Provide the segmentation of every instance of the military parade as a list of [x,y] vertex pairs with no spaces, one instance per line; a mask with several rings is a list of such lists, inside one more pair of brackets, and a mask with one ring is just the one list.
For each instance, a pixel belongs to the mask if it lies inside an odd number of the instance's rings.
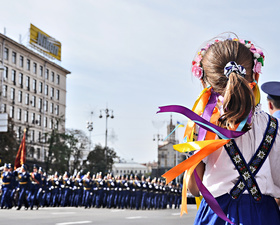
[[85,209],[94,208],[111,208],[144,210],[174,208],[180,208],[182,190],[180,184],[174,182],[166,184],[164,180],[160,178],[154,178],[131,174],[113,177],[110,173],[103,176],[101,172],[96,174],[91,175],[90,172],[83,174],[81,172],[71,175],[67,172],[60,175],[57,171],[53,174],[48,174],[40,167],[34,164],[32,168],[32,172],[28,172],[28,166],[24,164],[20,167],[14,170],[13,165],[5,163],[1,170],[1,209],[10,209],[14,207],[19,211],[22,207],[26,210],[38,209],[41,207],[84,207]]

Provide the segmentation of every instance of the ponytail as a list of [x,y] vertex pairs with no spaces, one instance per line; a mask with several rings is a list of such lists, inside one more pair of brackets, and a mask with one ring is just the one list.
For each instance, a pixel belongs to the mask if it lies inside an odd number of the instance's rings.
[[[246,79],[234,72],[232,72],[228,77],[228,81],[223,94],[224,98],[223,105],[224,114],[220,117],[219,121],[219,125],[228,129],[234,129],[235,125],[247,118],[249,114],[254,112],[254,104],[255,100],[253,92],[251,88],[250,88]],[[243,130],[250,130],[250,124],[246,124]]]

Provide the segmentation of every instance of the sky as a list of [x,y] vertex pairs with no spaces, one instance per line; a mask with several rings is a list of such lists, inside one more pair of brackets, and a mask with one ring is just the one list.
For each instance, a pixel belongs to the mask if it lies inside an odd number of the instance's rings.
[[[50,0],[46,1],[30,0],[15,0],[11,1],[1,0],[1,11],[0,32],[4,34],[4,27],[7,36],[18,41],[20,34],[24,42],[28,43],[28,31],[31,23],[62,43],[62,60],[60,65],[72,73],[67,76],[66,128],[83,130],[92,140],[93,145],[98,144],[105,145],[105,127],[106,122],[103,110],[103,118],[99,118],[100,110],[108,109],[113,110],[114,119],[108,118],[108,146],[114,149],[119,157],[128,161],[132,160],[141,163],[157,161],[157,141],[153,141],[154,136],[158,134],[163,138],[167,136],[167,131],[166,127],[169,123],[171,114],[156,114],[159,106],[174,104],[182,105],[191,108],[202,88],[198,80],[192,77],[191,70],[191,63],[196,53],[207,41],[223,32],[230,31],[235,33],[242,39],[250,40],[257,46],[263,50],[265,55],[265,65],[260,76],[259,85],[267,81],[280,80],[278,73],[280,47],[279,43],[280,2],[275,0],[267,2],[257,0],[253,1],[229,0],[208,1],[160,0]],[[186,124],[187,118],[177,114],[172,114],[173,123],[180,122]],[[266,96],[263,92],[261,102],[265,111],[267,111]],[[89,132],[86,127],[89,120],[93,122],[93,131]],[[178,129],[177,139],[182,140],[183,127]]]

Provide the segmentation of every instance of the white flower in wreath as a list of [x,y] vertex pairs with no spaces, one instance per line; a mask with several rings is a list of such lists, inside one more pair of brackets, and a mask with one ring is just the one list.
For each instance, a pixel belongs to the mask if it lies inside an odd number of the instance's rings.
[[253,174],[255,172],[256,168],[252,166],[250,166],[250,170]]
[[269,143],[271,143],[272,139],[272,137],[268,135],[266,137],[266,141]]
[[233,160],[236,162],[234,163],[238,163],[237,164],[241,162],[241,160],[240,155],[238,155],[233,158]]
[[251,194],[253,195],[257,193],[257,188],[256,187],[252,187],[254,188],[250,189]]
[[250,175],[248,171],[244,173],[243,176],[245,180],[248,180],[250,177]]
[[245,185],[243,182],[240,182],[237,187],[242,190],[244,189]]
[[270,125],[271,127],[276,128],[276,123],[275,122],[271,122]]
[[260,158],[263,159],[265,157],[265,153],[262,151],[261,151],[256,155]]

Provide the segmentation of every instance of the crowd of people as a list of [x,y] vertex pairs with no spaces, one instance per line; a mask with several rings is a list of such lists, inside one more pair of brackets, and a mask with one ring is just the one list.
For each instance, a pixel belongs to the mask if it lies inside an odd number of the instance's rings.
[[27,171],[27,165],[23,165],[14,171],[12,164],[5,164],[2,168],[0,184],[1,184],[1,209],[10,209],[15,206],[19,211],[23,206],[26,210],[41,207],[80,207],[89,208],[93,207],[100,208],[138,209],[154,209],[179,208],[181,201],[181,185],[177,183],[166,184],[163,179],[134,175],[112,176],[112,174],[108,174],[104,176],[100,173],[92,175],[89,172],[85,174],[78,173],[71,176],[67,171],[62,175],[56,172],[52,175],[47,175],[42,168],[34,164],[32,173]]

